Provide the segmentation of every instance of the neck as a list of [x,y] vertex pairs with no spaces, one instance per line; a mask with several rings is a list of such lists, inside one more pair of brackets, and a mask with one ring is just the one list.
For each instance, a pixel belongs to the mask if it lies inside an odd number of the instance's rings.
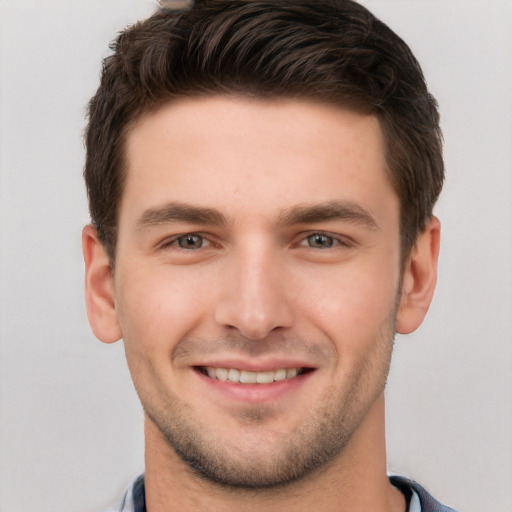
[[389,481],[386,471],[386,462],[384,418],[384,398],[382,395],[374,404],[356,432],[341,454],[327,465],[306,478],[286,486],[271,489],[247,490],[224,488],[197,475],[174,451],[153,421],[146,417],[145,426],[146,447],[145,466],[146,503],[148,512],[170,512],[186,510],[207,510],[217,512],[236,512],[247,510],[254,512],[269,512],[289,509],[298,512],[314,511],[333,512],[345,511],[360,512],[375,510],[386,512],[403,512],[405,508],[404,496]]

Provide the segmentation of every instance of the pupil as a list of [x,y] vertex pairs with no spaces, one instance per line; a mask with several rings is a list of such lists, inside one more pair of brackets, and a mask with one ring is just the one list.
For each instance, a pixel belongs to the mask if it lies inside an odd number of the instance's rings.
[[199,248],[201,245],[201,241],[199,237],[197,236],[192,235],[188,235],[181,238],[179,242],[179,245],[184,248]]
[[332,240],[328,237],[324,235],[316,234],[317,235],[312,235],[311,239],[311,243],[313,246],[322,248],[331,247],[333,244]]

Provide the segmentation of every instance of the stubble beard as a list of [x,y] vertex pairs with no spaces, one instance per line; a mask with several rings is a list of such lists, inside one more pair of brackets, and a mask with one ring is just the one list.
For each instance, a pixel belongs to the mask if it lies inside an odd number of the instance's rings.
[[371,353],[367,355],[358,368],[345,382],[342,389],[337,389],[334,385],[324,395],[327,399],[321,404],[304,404],[304,421],[286,433],[271,431],[265,427],[272,414],[266,407],[252,407],[239,417],[242,426],[252,432],[251,441],[240,446],[208,429],[207,421],[197,417],[188,405],[174,394],[169,394],[166,408],[144,408],[149,418],[156,425],[179,458],[186,463],[195,475],[215,485],[236,490],[253,491],[283,487],[298,481],[325,467],[342,453],[360,424],[385,387],[390,364],[395,332],[395,311],[385,323]]

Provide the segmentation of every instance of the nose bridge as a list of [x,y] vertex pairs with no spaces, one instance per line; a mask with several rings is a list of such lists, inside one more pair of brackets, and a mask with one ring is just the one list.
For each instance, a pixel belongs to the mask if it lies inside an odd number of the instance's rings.
[[226,272],[229,277],[228,281],[223,284],[224,289],[216,308],[216,320],[224,326],[237,329],[243,336],[252,339],[262,339],[278,327],[290,327],[292,317],[290,306],[286,298],[282,259],[267,241],[257,237],[253,237],[244,244],[240,244],[232,253],[226,264]]

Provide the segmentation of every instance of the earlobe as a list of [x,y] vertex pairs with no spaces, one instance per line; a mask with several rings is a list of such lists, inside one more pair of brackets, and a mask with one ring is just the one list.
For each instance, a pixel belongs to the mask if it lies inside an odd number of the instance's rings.
[[106,343],[111,343],[117,341],[121,338],[121,331],[116,312],[112,271],[109,258],[103,245],[98,238],[96,227],[87,224],[82,231],[82,246],[85,265],[85,295],[88,318],[93,332],[98,339]]
[[436,217],[432,217],[425,229],[419,236],[406,263],[403,274],[401,295],[396,322],[396,331],[401,334],[406,334],[414,331],[421,325],[432,301],[437,280],[437,270],[440,241],[440,222]]

